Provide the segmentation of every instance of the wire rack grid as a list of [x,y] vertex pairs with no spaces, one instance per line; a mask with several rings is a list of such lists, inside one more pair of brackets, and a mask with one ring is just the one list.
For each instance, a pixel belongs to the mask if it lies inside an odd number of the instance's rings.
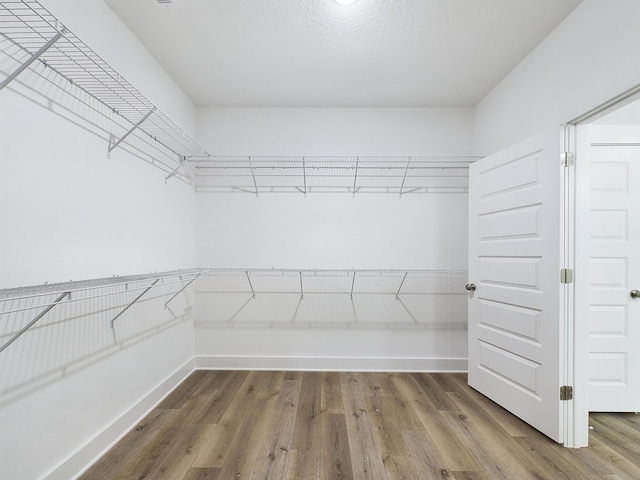
[[[2,53],[12,61],[12,71],[5,68],[6,77],[3,81],[3,87],[12,80],[11,76],[26,65],[39,76],[55,83],[82,103],[86,103],[85,95],[89,95],[98,102],[103,116],[108,116],[112,124],[109,152],[123,142],[134,145],[156,159],[155,164],[169,174],[167,179],[173,176],[192,185],[194,173],[185,159],[195,156],[208,156],[206,150],[116,71],[110,65],[63,25],[36,0],[0,1],[0,45]],[[47,72],[54,72],[58,78],[52,79]]]

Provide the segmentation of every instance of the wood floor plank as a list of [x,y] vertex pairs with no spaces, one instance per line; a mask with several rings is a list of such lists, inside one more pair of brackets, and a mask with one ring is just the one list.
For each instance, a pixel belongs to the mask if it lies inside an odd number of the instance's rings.
[[154,462],[150,464],[138,478],[183,478],[188,472],[195,458],[199,452],[204,439],[210,436],[215,425],[205,424],[183,423],[181,419],[172,435],[173,440],[167,443],[166,447]]
[[437,382],[435,376],[428,374],[413,374],[413,378],[416,380],[432,403],[438,410],[443,411],[445,410],[454,411],[458,410],[458,408],[448,395],[448,391],[442,388],[441,383]]
[[598,473],[590,468],[588,464],[577,462],[573,459],[565,455],[566,451],[562,446],[555,444],[542,435],[531,434],[525,437],[516,437],[512,440],[518,443],[523,450],[527,452],[530,457],[532,462],[549,465],[547,468],[555,470],[554,478],[571,480],[581,478],[586,478]]
[[483,472],[467,471],[465,472],[452,472],[452,477],[456,480],[490,480],[492,479]]
[[634,438],[637,439],[638,433],[636,430],[620,421],[604,414],[599,413],[590,415],[590,423],[593,427],[592,436],[595,436],[619,454],[623,456],[635,464],[640,465],[640,442],[634,441]]
[[367,409],[380,455],[385,469],[386,475],[388,480],[413,479],[418,478],[418,473],[404,442],[403,436],[399,428],[396,404],[386,396],[366,397]]
[[336,372],[326,372],[322,374],[321,381],[321,411],[324,412],[326,411],[332,414],[344,414],[344,403],[342,395],[342,387],[340,377],[340,373]]
[[422,480],[437,480],[449,478],[453,475],[447,467],[447,462],[441,454],[437,445],[426,431],[403,431],[402,434],[409,454],[416,468],[418,475],[417,479]]
[[304,480],[318,478],[321,455],[321,384],[322,372],[305,372],[303,376],[301,391],[299,398],[297,413],[295,421],[295,430],[292,443],[293,450],[297,452],[297,461],[293,467],[293,478]]
[[[464,413],[464,417],[460,416],[461,420],[475,430],[476,434],[480,435],[479,440],[484,438],[490,444],[498,444],[500,449],[504,454],[504,467],[508,469],[517,468],[523,471],[523,478],[537,478],[534,472],[539,472],[545,478],[569,478],[558,474],[558,469],[555,464],[546,457],[540,456],[535,458],[527,454],[525,445],[512,441],[514,439],[501,426],[485,409],[470,396],[468,391],[462,391],[455,393],[449,393],[451,397]],[[517,460],[517,465],[510,461],[511,457]]]
[[[289,468],[294,462],[297,457],[293,456],[294,449],[292,444],[295,424],[302,382],[302,375],[295,379],[285,380],[277,400],[277,406],[271,419],[271,424],[267,427],[261,447],[256,456],[253,469],[250,475],[250,480],[283,480],[289,478]],[[284,378],[292,378],[290,375]]]
[[636,479],[640,478],[640,465],[622,455],[612,448],[600,438],[593,434],[589,439],[589,447],[595,452],[597,452],[599,457],[604,459],[608,462],[613,474],[621,476],[624,478]]
[[[177,433],[180,420],[179,410],[170,409],[168,410],[158,410],[164,414],[163,421],[157,423],[150,428],[147,437],[143,439],[139,439],[139,443],[135,443],[136,449],[131,448],[132,443],[130,438],[127,443],[126,452],[116,460],[117,464],[113,467],[111,475],[104,477],[118,479],[143,478],[156,464],[164,458],[166,452],[170,447],[170,442],[166,439],[173,436]],[[97,467],[99,471],[109,471],[104,465],[100,465]],[[88,471],[87,478],[104,478],[101,476],[92,477]]]
[[[404,396],[411,405],[437,447],[445,462],[443,469],[450,471],[480,471],[480,465],[460,440],[452,431],[440,412],[432,402],[431,397],[426,394],[423,388],[412,374],[396,378],[396,383]],[[447,407],[451,407],[452,403],[447,403]]]
[[490,427],[478,422],[475,418],[470,419],[466,413],[456,413],[444,410],[442,414],[452,430],[457,436],[461,442],[481,466],[483,471],[493,479],[510,480],[514,478],[522,479],[539,478],[546,478],[532,476],[531,472],[521,464],[521,460],[510,444]]
[[250,371],[245,378],[241,386],[208,439],[205,445],[194,461],[193,466],[203,468],[222,468],[248,412],[252,411],[255,407],[264,378],[263,372]]
[[345,419],[348,433],[354,479],[359,480],[386,480],[387,478],[381,456],[373,439],[374,435],[367,410],[365,399],[360,393],[357,376],[350,373],[341,374],[341,381],[345,412]]
[[640,433],[640,413],[618,412],[613,412],[611,413],[604,414],[619,421],[621,421],[626,425],[634,429]]
[[353,480],[353,469],[351,463],[351,456],[345,415],[326,412],[321,415],[321,441],[320,450],[321,454],[319,478],[326,479]]
[[221,468],[220,477],[232,479],[249,478],[259,451],[262,445],[267,428],[270,424],[282,385],[284,372],[263,372],[261,382],[258,386],[258,397],[251,410],[247,411],[241,426],[228,453],[226,460]]
[[626,480],[640,478],[640,418],[637,414],[591,414],[590,447],[578,449],[563,448],[468,386],[465,374],[445,374],[199,371],[191,375],[105,455],[81,476],[81,480],[139,480],[143,478],[187,480],[394,480],[399,478],[457,480],[517,479]]
[[213,424],[219,423],[222,417],[235,397],[247,377],[249,372],[245,371],[235,371],[231,372],[225,372],[228,374],[223,377],[218,377],[219,381],[212,385],[213,391],[209,391],[206,396],[207,400],[202,409],[198,412],[198,416],[193,420],[196,422],[201,422]]
[[[508,412],[503,408],[476,390],[468,386],[466,374],[460,374],[452,377],[452,381],[463,391],[467,393],[476,403],[480,404],[499,425],[513,437],[525,437],[535,430],[525,422]],[[441,378],[447,378],[443,376],[437,376],[436,379],[439,383]]]
[[189,375],[183,382],[180,389],[177,389],[170,393],[157,407],[161,409],[177,409],[181,408],[191,399],[207,389],[213,384],[219,381],[220,375],[224,375],[224,372],[215,371],[211,373],[203,370],[196,370]]
[[220,480],[219,474],[220,470],[219,469],[197,468],[190,468],[185,475],[182,480]]

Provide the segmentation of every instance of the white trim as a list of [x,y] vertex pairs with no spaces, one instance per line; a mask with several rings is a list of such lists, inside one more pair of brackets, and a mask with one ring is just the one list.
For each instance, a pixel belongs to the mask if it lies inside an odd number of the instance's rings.
[[573,447],[588,446],[589,423],[588,390],[588,346],[589,332],[587,322],[589,307],[588,297],[589,261],[588,251],[589,235],[589,213],[590,195],[588,141],[587,124],[580,124],[575,127],[576,152],[575,175],[575,244],[574,255],[575,261],[573,329],[574,333],[573,344],[574,357],[573,366],[574,387],[573,424]]
[[119,418],[81,448],[55,468],[43,478],[47,480],[66,480],[79,477],[84,472],[123,437],[143,418],[152,410],[191,374],[194,370],[194,358],[187,362]]
[[202,355],[195,358],[195,369],[263,370],[342,371],[427,372],[467,372],[467,358],[388,358],[348,357],[297,357],[285,356],[281,357],[271,356],[228,356]]

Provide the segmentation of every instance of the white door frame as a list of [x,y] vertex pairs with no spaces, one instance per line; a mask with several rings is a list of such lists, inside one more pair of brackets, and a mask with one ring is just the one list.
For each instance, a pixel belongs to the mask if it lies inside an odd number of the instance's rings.
[[[581,275],[581,264],[585,266],[587,248],[586,241],[588,229],[588,220],[579,208],[589,200],[588,183],[583,171],[579,167],[570,168],[565,183],[568,207],[566,211],[568,221],[565,236],[568,240],[567,251],[568,268],[575,270],[574,283],[567,293],[566,313],[568,318],[565,350],[566,354],[565,367],[566,385],[574,385],[574,394],[572,402],[567,402],[565,414],[565,447],[582,447],[588,445],[589,425],[588,378],[588,364],[589,352],[588,343],[589,331],[587,323],[579,320],[586,318],[586,299],[588,295],[588,279],[586,275]],[[578,148],[579,126],[590,123],[597,118],[617,109],[625,104],[640,98],[640,84],[567,123],[565,127],[565,151],[576,153],[576,164],[579,165],[581,152]]]

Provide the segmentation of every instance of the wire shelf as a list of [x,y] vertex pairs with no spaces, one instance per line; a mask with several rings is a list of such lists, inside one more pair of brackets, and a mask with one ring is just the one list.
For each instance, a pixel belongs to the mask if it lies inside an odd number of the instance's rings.
[[394,329],[465,330],[467,322],[467,295],[464,287],[468,271],[423,270],[375,270],[357,269],[343,270],[211,269],[196,281],[196,294],[199,304],[196,325],[205,328],[388,328]]
[[[2,68],[6,75],[2,87],[10,82],[12,73],[26,65],[36,76],[53,84],[81,104],[89,106],[111,121],[109,152],[122,141],[152,158],[152,162],[170,175],[166,178],[174,177],[193,185],[193,173],[185,159],[194,156],[208,155],[206,150],[76,36],[68,30],[50,13],[35,0],[0,1],[0,50],[11,63],[10,68]],[[82,108],[75,104],[74,109]]]
[[31,88],[40,91],[50,102],[53,98],[68,114],[79,116],[94,125],[109,140],[108,153],[117,148],[123,148],[166,172],[166,180],[174,177],[191,185],[199,192],[247,193],[290,192],[307,194],[312,192],[367,193],[392,193],[403,195],[410,193],[468,192],[468,166],[479,157],[369,156],[213,156],[150,101],[35,0],[0,1],[0,66],[0,89],[7,85],[24,67],[32,74],[27,80]]
[[242,192],[256,194],[271,192],[291,192],[307,194],[313,192],[380,193],[393,193],[400,194],[434,192],[468,192],[468,166],[481,157],[447,157],[345,156],[270,156],[220,157],[196,157],[189,160],[196,173],[196,190],[204,192]]

